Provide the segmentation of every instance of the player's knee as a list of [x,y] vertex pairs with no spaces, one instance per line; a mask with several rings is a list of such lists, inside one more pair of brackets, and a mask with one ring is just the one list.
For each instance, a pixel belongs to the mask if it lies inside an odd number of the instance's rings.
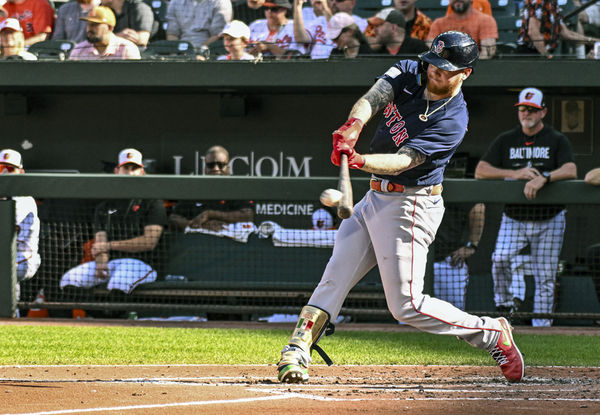
[[411,317],[414,313],[414,308],[410,297],[406,298],[401,298],[396,304],[388,306],[392,315],[396,320],[405,321]]

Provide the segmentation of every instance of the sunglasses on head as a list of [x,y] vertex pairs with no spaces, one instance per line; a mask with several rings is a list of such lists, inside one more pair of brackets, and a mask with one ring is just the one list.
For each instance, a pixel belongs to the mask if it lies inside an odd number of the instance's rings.
[[528,106],[523,106],[523,105],[518,107],[518,111],[521,112],[537,113],[538,112],[542,110],[540,109]]
[[213,168],[217,167],[221,170],[222,170],[228,166],[228,163],[224,162],[207,162],[206,165],[206,167],[210,169],[215,169]]
[[271,7],[264,7],[265,11],[276,12],[278,12],[286,9],[283,7],[273,6]]
[[1,164],[0,165],[0,173],[6,171],[9,173],[14,173],[17,169],[17,167],[9,165]]

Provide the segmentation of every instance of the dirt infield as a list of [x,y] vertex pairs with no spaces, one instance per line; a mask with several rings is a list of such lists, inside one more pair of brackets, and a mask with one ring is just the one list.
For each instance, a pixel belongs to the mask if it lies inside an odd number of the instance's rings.
[[330,368],[318,365],[311,368],[310,383],[298,385],[284,385],[277,382],[274,366],[237,366],[173,365],[168,366],[44,366],[0,367],[0,390],[2,413],[37,414],[95,413],[104,414],[231,414],[240,413],[263,414],[332,414],[365,413],[390,414],[417,410],[421,413],[467,414],[543,413],[548,414],[583,413],[600,414],[600,368],[530,367],[525,381],[519,384],[509,384],[503,381],[496,367],[404,366],[339,366]]
[[[343,414],[370,413],[383,414],[412,413],[477,414],[569,414],[573,413],[600,414],[600,368],[528,367],[526,377],[521,384],[506,383],[497,367],[403,366],[311,366],[311,379],[307,384],[287,385],[277,383],[275,365],[237,366],[190,365],[146,366],[87,366],[0,366],[0,414],[206,414]],[[231,322],[193,323],[193,327],[260,328],[289,328],[289,324],[280,325]],[[161,322],[87,321],[74,324],[98,325],[127,324],[164,327],[172,325]],[[554,328],[539,332],[550,334],[560,333],[598,335],[598,329],[574,328]],[[36,320],[0,320],[0,324],[46,324],[73,325],[74,321]],[[392,325],[361,325],[360,330],[400,331],[411,329]],[[354,325],[340,325],[340,330],[358,330]],[[520,332],[539,331],[523,328]]]

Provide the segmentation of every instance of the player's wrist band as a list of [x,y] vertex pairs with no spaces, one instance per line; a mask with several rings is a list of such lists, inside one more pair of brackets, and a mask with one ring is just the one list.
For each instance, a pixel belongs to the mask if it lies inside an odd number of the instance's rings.
[[464,246],[467,248],[471,248],[476,251],[478,249],[478,245],[470,241],[468,241]]

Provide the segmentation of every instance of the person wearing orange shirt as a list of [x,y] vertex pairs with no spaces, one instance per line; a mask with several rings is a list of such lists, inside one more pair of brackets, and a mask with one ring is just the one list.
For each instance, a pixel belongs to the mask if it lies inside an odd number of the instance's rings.
[[498,31],[496,22],[494,18],[476,10],[472,6],[473,0],[450,0],[450,5],[454,12],[453,14],[436,19],[433,22],[426,40],[427,44],[430,46],[434,38],[445,31],[456,30],[469,34],[476,42],[479,46],[480,52],[479,59],[488,59],[494,56],[496,47],[496,41],[498,37]]
[[52,32],[54,23],[54,10],[47,0],[8,0],[3,8],[8,12],[8,16],[19,20],[25,39],[25,45],[29,46],[35,43],[46,40]]
[[[493,16],[491,6],[488,0],[473,0],[473,4],[472,5],[473,9],[481,12],[486,14],[490,16]],[[447,8],[446,16],[451,15],[449,14],[455,13],[454,12],[449,4]]]

